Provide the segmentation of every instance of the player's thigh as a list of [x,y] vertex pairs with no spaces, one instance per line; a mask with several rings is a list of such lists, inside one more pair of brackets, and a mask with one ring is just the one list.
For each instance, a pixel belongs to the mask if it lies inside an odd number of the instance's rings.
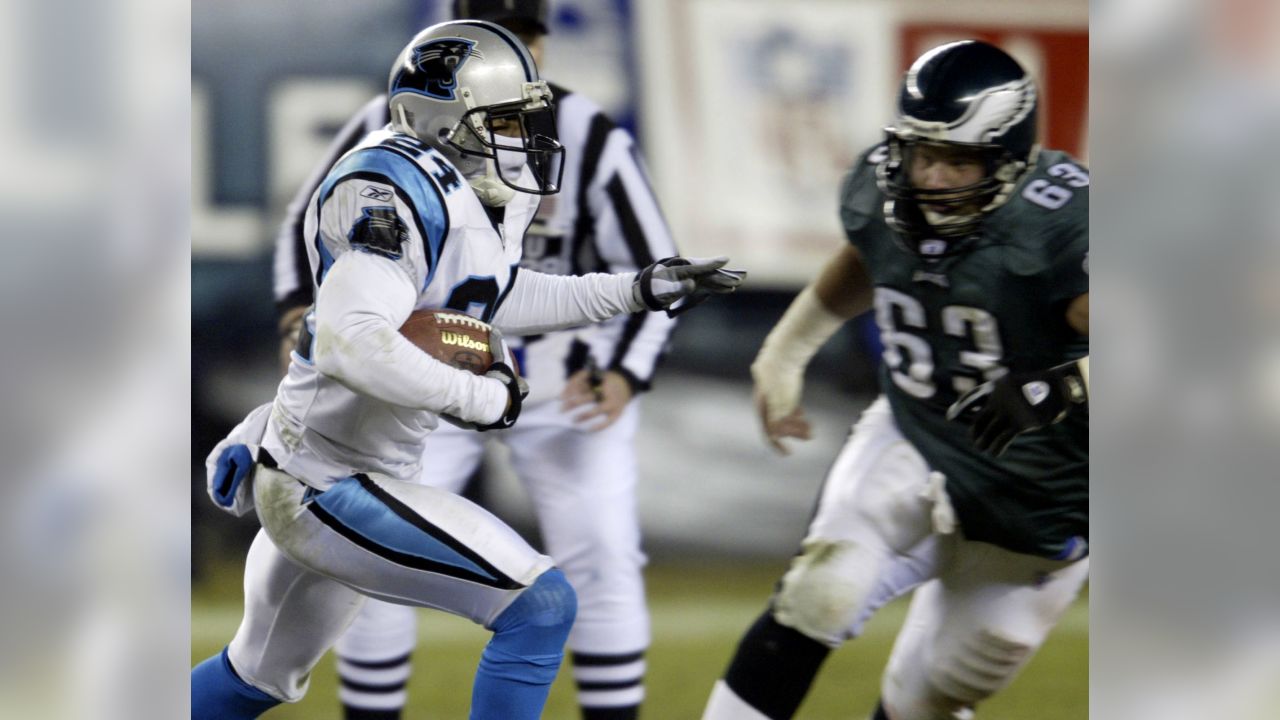
[[932,553],[928,541],[932,534],[932,502],[921,493],[928,486],[929,468],[921,456],[899,432],[884,398],[873,403],[864,413],[825,478],[815,515],[798,555],[783,578],[772,604],[777,621],[833,647],[857,632],[872,612],[897,594],[927,578],[933,570]]
[[484,436],[472,430],[466,430],[442,421],[439,427],[426,437],[422,459],[422,470],[419,476],[420,483],[460,494],[481,461],[484,450]]
[[309,672],[348,625],[364,601],[364,597],[350,588],[330,578],[307,569],[285,557],[264,532],[260,530],[249,551],[245,573],[245,610],[242,622],[228,649],[232,664],[245,680],[283,699],[296,700],[305,693]]
[[538,553],[505,524],[470,501],[447,491],[383,477],[360,475],[342,480],[323,493],[316,493],[285,473],[260,468],[255,478],[256,498],[263,526],[284,555],[305,567],[335,579],[367,595],[395,603],[443,609],[487,626],[521,591],[552,565],[551,559]]
[[881,396],[865,410],[828,472],[820,491],[817,509],[805,540],[848,540],[876,544],[900,554],[907,553],[932,531],[931,513],[934,503],[924,494],[929,482],[930,470],[925,460],[898,429],[886,399]]
[[914,703],[935,704],[950,699],[972,705],[1005,687],[1038,649],[1079,592],[1088,575],[1088,559],[1068,563],[1014,553],[992,545],[956,540],[955,558],[942,569],[938,579],[917,590],[902,631],[892,653],[885,679],[886,692],[901,695],[894,701],[902,707]]

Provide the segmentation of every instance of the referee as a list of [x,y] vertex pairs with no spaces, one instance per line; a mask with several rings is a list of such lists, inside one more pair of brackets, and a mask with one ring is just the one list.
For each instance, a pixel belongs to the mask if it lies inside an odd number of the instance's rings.
[[[583,720],[635,720],[644,694],[642,682],[650,631],[641,570],[644,564],[635,499],[637,468],[634,439],[639,411],[632,398],[648,388],[675,322],[662,313],[639,313],[585,328],[511,340],[531,389],[518,425],[495,435],[510,448],[514,469],[533,499],[546,552],[554,558],[579,595],[578,618],[568,640]],[[559,141],[567,148],[560,194],[545,197],[525,237],[522,265],[545,273],[572,274],[638,271],[658,259],[678,254],[642,166],[633,137],[583,96],[552,83]],[[337,647],[342,701],[346,720],[397,720],[402,716],[416,635],[414,609],[370,599]],[[292,201],[276,242],[273,283],[286,366],[304,313],[314,299],[303,231],[303,217],[309,199],[331,166],[367,133],[384,128],[390,121],[386,96],[373,98],[343,127],[325,157]],[[484,436],[443,425],[428,437],[422,482],[459,492],[482,458]],[[541,0],[454,0],[453,16],[497,22],[520,37],[540,64],[547,30],[547,4]]]

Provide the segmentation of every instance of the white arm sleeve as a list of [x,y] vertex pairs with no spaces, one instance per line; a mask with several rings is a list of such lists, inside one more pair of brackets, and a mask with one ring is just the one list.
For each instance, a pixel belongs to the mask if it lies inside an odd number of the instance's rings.
[[365,252],[349,251],[340,256],[328,272],[319,291],[316,304],[316,346],[314,358],[316,369],[352,390],[392,404],[455,416],[465,421],[487,424],[497,421],[505,411],[509,395],[502,382],[450,367],[421,351],[397,331],[413,310],[418,293],[404,271],[391,260]]
[[632,287],[636,273],[605,274],[594,273],[578,276],[549,275],[521,268],[516,276],[512,289],[493,319],[493,323],[504,333],[514,336],[536,334],[600,322],[621,314],[637,312],[643,309],[633,296]]
[[767,336],[751,367],[751,371],[757,390],[765,402],[769,420],[776,420],[789,414],[799,406],[803,387],[804,372],[811,359],[826,342],[842,327],[846,320],[827,309],[818,297],[812,283],[803,289]]

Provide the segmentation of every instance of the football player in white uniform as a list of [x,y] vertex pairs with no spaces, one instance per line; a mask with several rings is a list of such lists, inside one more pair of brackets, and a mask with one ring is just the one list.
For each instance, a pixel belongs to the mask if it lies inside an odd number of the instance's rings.
[[[280,702],[298,701],[306,691],[310,671],[351,621],[366,597],[454,612],[494,631],[475,675],[472,720],[530,720],[539,717],[576,612],[576,594],[549,557],[538,554],[500,521],[457,495],[418,484],[423,440],[441,418],[484,430],[510,427],[519,416],[526,388],[507,362],[497,361],[483,377],[450,367],[412,346],[397,330],[415,309],[448,307],[462,311],[515,335],[599,322],[618,314],[664,309],[735,289],[743,275],[719,269],[727,262],[668,258],[635,273],[558,277],[519,269],[522,236],[541,195],[557,191],[563,150],[556,138],[548,88],[525,47],[513,34],[492,23],[455,20],[419,32],[395,61],[389,79],[390,128],[371,134],[334,166],[311,200],[307,213],[308,255],[318,293],[275,401],[255,409],[208,457],[210,494],[232,513],[255,507],[262,526],[246,561],[244,619],[228,647],[192,670],[192,719],[254,718]],[[490,340],[497,358],[510,358],[496,331]]]
[[[532,500],[545,548],[578,594],[579,612],[568,641],[583,720],[633,720],[639,715],[650,632],[642,572],[644,563],[635,493],[639,479],[635,440],[641,414],[635,397],[648,388],[676,321],[662,313],[640,313],[585,327],[508,340],[531,389],[517,427],[484,435],[445,425],[430,435],[425,444],[421,482],[460,493],[483,459],[486,442],[497,441],[509,449],[513,469]],[[632,138],[587,97],[551,83],[558,139],[565,147],[566,163],[560,194],[544,199],[525,237],[521,268],[559,275],[637,271],[659,258],[677,254]],[[346,720],[396,720],[407,701],[418,614],[412,607],[370,600],[337,644],[339,691]],[[278,236],[275,257],[275,289],[286,364],[301,328],[302,314],[314,299],[304,224],[307,202],[331,166],[369,132],[385,127],[391,120],[385,95],[363,106],[332,142],[319,168],[297,193]],[[546,0],[454,0],[453,17],[493,21],[518,35],[538,62],[548,30]]]

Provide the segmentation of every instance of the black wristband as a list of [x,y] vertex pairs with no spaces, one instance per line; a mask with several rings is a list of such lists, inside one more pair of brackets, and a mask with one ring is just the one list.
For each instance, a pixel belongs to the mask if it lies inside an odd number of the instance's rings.
[[646,267],[642,270],[637,278],[641,299],[647,310],[654,311],[661,310],[662,306],[658,302],[652,292],[651,285],[652,274],[659,265],[661,261]]
[[654,311],[665,310],[667,306],[658,301],[652,290],[651,284],[654,271],[660,267],[668,267],[692,264],[687,259],[676,256],[659,259],[642,270],[638,276],[636,281],[639,285],[640,292],[642,301],[648,310]]

